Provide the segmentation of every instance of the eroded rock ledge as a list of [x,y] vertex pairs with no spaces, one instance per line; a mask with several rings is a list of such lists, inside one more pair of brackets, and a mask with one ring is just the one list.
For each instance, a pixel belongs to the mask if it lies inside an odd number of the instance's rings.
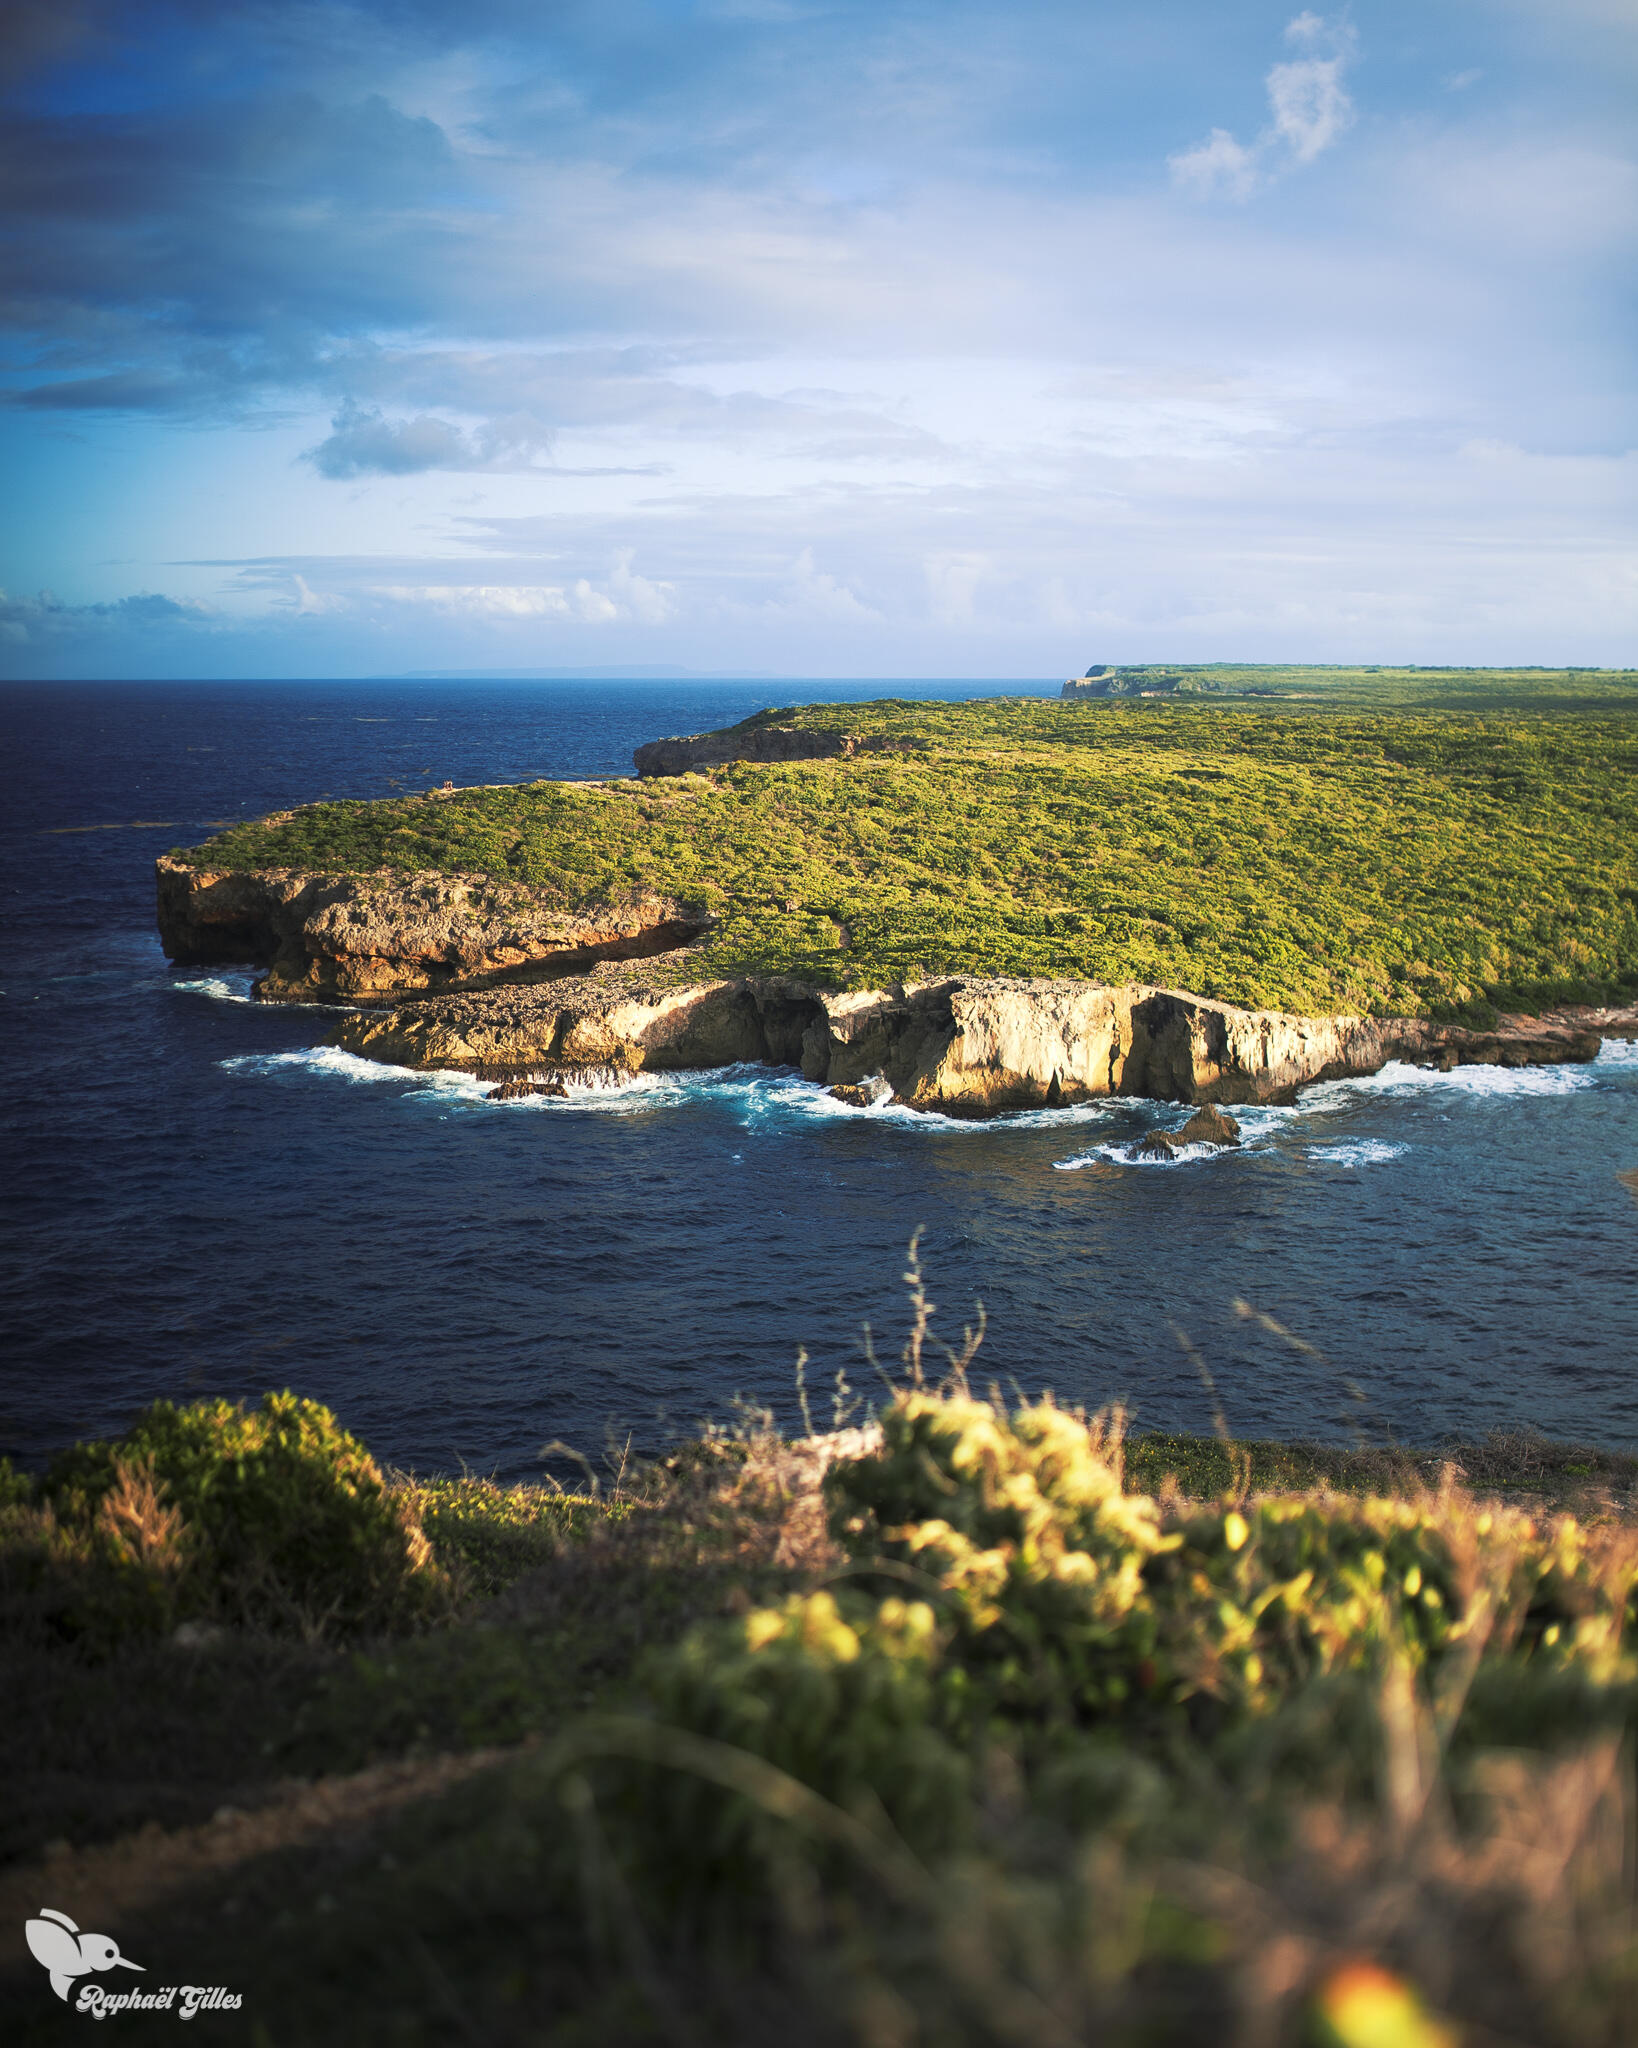
[[748,1061],[800,1066],[807,1079],[851,1088],[879,1075],[899,1100],[918,1109],[972,1117],[1121,1095],[1194,1103],[1250,1104],[1289,1101],[1304,1084],[1374,1072],[1394,1057],[1447,1067],[1476,1062],[1517,1066],[1593,1059],[1601,1039],[1578,1018],[1504,1020],[1496,1031],[1480,1033],[1414,1019],[1310,1017],[1255,1011],[1143,984],[1106,985],[1067,980],[952,977],[914,986],[837,994],[781,977],[747,977],[677,985],[635,966],[605,965],[574,979],[424,999],[342,1019],[334,1042],[373,1059],[416,1067],[465,1069],[487,1076],[568,1080],[596,1068],[627,1072],[710,1068]]
[[546,908],[527,886],[438,873],[344,876],[284,869],[223,870],[189,867],[165,855],[157,862],[158,924],[165,951],[179,965],[252,962],[269,970],[257,993],[269,1000],[326,1002],[375,1000],[409,991],[442,992],[581,973],[599,961],[645,958],[674,949],[698,936],[706,920],[667,898],[648,896],[579,916]]

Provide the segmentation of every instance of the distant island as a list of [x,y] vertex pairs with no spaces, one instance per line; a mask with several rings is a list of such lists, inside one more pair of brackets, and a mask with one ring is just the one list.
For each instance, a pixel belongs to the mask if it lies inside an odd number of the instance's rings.
[[[349,1005],[338,1039],[379,1059],[469,1068],[544,1088],[590,1070],[776,1060],[832,1086],[888,1088],[912,1104],[972,1113],[1121,1092],[1218,1103],[1273,1099],[1326,1074],[1372,1071],[1394,1055],[1435,1061],[1583,1058],[1638,1018],[1638,674],[1605,670],[1219,669],[1175,672],[1177,686],[959,704],[891,699],[763,712],[723,732],[649,744],[629,779],[441,790],[377,802],[324,802],[233,829],[160,861],[160,931],[178,961],[251,959],[266,967],[264,997]],[[1248,675],[1278,699],[1222,701]]]

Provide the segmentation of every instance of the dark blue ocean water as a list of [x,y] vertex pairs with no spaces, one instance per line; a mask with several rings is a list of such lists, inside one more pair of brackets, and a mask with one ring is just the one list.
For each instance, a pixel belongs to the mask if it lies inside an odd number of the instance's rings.
[[[866,1389],[862,1326],[890,1362],[902,1341],[904,1244],[920,1224],[932,1292],[951,1335],[985,1302],[991,1374],[1089,1403],[1124,1395],[1151,1426],[1209,1427],[1208,1400],[1176,1330],[1207,1360],[1233,1429],[1244,1434],[1336,1433],[1346,1375],[1369,1396],[1369,1426],[1420,1441],[1517,1421],[1617,1445],[1638,1441],[1638,1208],[1613,1176],[1638,1162],[1638,1047],[1611,1045],[1593,1068],[1437,1076],[1405,1071],[1311,1091],[1296,1109],[1250,1115],[1245,1152],[1153,1166],[1121,1163],[1120,1145],[1178,1111],[1131,1103],[975,1125],[844,1110],[787,1073],[671,1078],[581,1103],[488,1104],[474,1084],[377,1068],[324,1048],[326,1015],[246,1002],[247,976],[170,972],[153,935],[152,858],[226,820],[333,793],[624,771],[639,740],[722,725],[764,705],[830,695],[977,695],[975,684],[383,683],[12,686],[0,692],[7,795],[3,817],[4,1247],[0,1448],[33,1461],[73,1437],[117,1428],[146,1400],[291,1386],[328,1402],[386,1459],[525,1475],[552,1438],[599,1450],[610,1431],[649,1446],[746,1396],[794,1420],[793,1359],[805,1345],[820,1423],[837,1369]],[[1275,1319],[1323,1359],[1235,1313],[1237,1298]]]

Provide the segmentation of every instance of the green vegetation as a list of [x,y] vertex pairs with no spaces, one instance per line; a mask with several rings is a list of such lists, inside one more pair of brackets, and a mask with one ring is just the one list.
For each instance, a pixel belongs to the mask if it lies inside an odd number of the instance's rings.
[[1465,682],[1385,671],[1372,686],[1392,704],[1419,682],[1438,703],[1474,701],[1485,709],[1331,709],[1368,671],[1340,671],[1309,705],[1232,706],[1191,699],[815,705],[746,722],[845,732],[891,745],[852,759],[747,765],[663,781],[536,784],[367,803],[325,803],[231,830],[182,856],[198,864],[475,873],[526,883],[569,909],[658,892],[707,909],[717,923],[672,971],[686,976],[780,970],[832,985],[866,986],[947,971],[1146,980],[1244,1004],[1303,1010],[1486,1016],[1566,1000],[1630,999],[1638,989],[1638,681],[1604,675],[1472,671]]
[[0,1509],[6,1539],[0,1596],[14,1628],[26,1617],[34,1632],[105,1642],[187,1623],[244,1623],[312,1639],[383,1629],[435,1609],[447,1590],[425,1537],[364,1447],[339,1427],[329,1409],[287,1393],[269,1393],[254,1411],[221,1399],[183,1407],[157,1402],[117,1441],[79,1445],[55,1459],[36,1500],[9,1474],[9,1498]]
[[1122,665],[1087,681],[1111,687],[1115,695],[1172,694],[1261,700],[1388,711],[1431,710],[1514,712],[1632,710],[1638,697],[1638,670],[1516,668],[1512,669],[1216,663],[1195,665]]
[[[0,1642],[11,1681],[0,1743],[11,1853],[126,1834],[18,1871],[19,1909],[37,1911],[41,1886],[166,1981],[222,1981],[245,1995],[238,2022],[268,2044],[689,2042],[1131,2044],[1260,2038],[1281,2048],[1451,2048],[1451,2043],[1617,2048],[1638,1986],[1637,1895],[1628,1847],[1638,1715],[1636,1459],[1517,1434],[1437,1455],[1124,1435],[1120,1418],[973,1398],[960,1360],[944,1388],[923,1385],[913,1339],[911,1379],[817,1488],[814,1447],[784,1444],[754,1416],[600,1492],[383,1475],[325,1411],[290,1397],[150,1410],[118,1444],[78,1446],[37,1482],[0,1470]],[[146,1527],[176,1515],[196,1613],[234,1618],[226,1631],[159,1636],[154,1608],[124,1598],[137,1559],[112,1542],[139,1473]],[[61,2019],[35,1972],[0,1989],[7,2039],[50,2040]],[[291,1523],[297,1497],[331,1522],[326,1600]],[[80,1603],[41,1605],[39,1557],[69,1543]],[[381,1555],[393,1547],[436,1600],[382,1597]]]

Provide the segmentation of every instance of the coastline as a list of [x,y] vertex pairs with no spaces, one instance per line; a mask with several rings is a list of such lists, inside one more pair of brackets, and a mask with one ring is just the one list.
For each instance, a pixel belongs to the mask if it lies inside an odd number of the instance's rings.
[[1593,1060],[1605,1033],[1638,1034],[1638,1008],[1572,1007],[1475,1028],[1425,1018],[1310,1015],[1244,1007],[1156,984],[1022,976],[947,976],[848,991],[781,974],[699,978],[691,954],[708,921],[662,896],[574,915],[542,909],[525,887],[463,875],[351,876],[300,871],[195,869],[164,855],[157,864],[159,931],[171,959],[191,965],[250,959],[267,970],[256,991],[263,1001],[344,1006],[330,1043],[384,1064],[471,1071],[517,1091],[554,1088],[589,1072],[683,1071],[750,1063],[795,1067],[820,1086],[891,1094],[909,1107],[972,1117],[1121,1096],[1223,1106],[1290,1102],[1306,1084],[1373,1074],[1394,1058],[1444,1068],[1473,1064],[1517,1067]]
[[[1584,1014],[1504,1019],[1485,1032],[1414,1018],[1309,1017],[1243,1009],[1178,990],[1057,979],[953,977],[884,989],[838,992],[776,976],[671,984],[636,965],[604,967],[565,981],[422,999],[385,1009],[356,1009],[340,1019],[330,1042],[364,1057],[403,1066],[474,1071],[505,1086],[551,1092],[588,1070],[629,1072],[707,1069],[745,1063],[799,1067],[806,1079],[855,1099],[895,1099],[913,1109],[979,1117],[1118,1096],[1225,1106],[1290,1103],[1307,1084],[1372,1075],[1395,1058],[1449,1070],[1461,1065],[1532,1066],[1594,1060],[1603,1037]],[[1605,1029],[1638,1030],[1638,1012],[1595,1013]]]

